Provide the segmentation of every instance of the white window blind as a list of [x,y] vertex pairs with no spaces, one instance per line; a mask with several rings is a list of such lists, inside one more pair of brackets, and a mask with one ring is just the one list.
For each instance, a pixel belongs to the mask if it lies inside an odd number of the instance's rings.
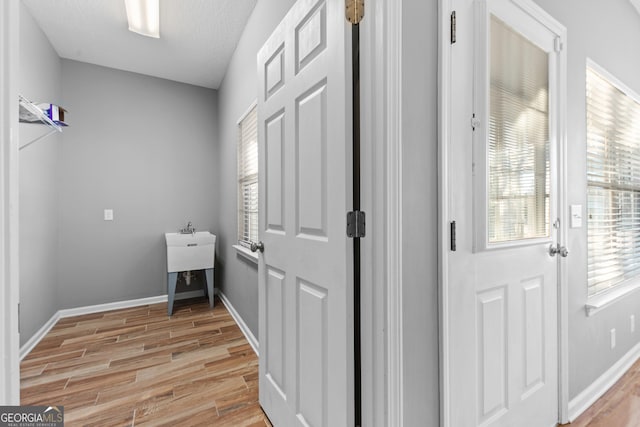
[[490,98],[490,111],[488,159],[488,236],[490,244],[549,236],[549,67],[547,53],[516,32],[496,17],[491,17]]
[[257,112],[254,106],[239,123],[238,156],[238,240],[240,244],[248,245],[252,241],[258,241],[258,148],[257,125]]
[[588,66],[586,84],[587,162],[588,196],[588,295],[592,296],[640,274],[640,98],[622,85],[614,85],[605,73]]

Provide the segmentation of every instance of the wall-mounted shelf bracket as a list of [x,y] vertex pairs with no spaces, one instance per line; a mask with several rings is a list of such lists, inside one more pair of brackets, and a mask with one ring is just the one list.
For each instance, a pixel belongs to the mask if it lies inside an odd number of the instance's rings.
[[41,109],[21,95],[19,95],[19,120],[23,123],[29,123],[44,124],[49,128],[49,132],[46,133],[30,141],[19,147],[19,151],[32,144],[45,138],[57,132],[62,132],[63,126],[52,121]]

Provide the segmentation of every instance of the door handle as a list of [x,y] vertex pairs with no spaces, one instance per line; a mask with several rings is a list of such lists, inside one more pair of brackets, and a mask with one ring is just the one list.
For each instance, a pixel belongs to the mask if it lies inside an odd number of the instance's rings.
[[557,254],[558,254],[562,257],[567,257],[569,253],[568,249],[564,246],[562,246],[558,243],[559,244],[551,244],[549,247],[549,254],[552,258],[553,257]]
[[250,250],[253,252],[258,252],[256,251],[263,252],[264,252],[264,245],[262,241],[258,242],[259,243],[253,242],[251,243]]

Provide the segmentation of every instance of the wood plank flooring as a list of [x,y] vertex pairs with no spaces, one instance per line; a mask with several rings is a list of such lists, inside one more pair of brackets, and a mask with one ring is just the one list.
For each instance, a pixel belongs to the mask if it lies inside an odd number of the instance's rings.
[[65,405],[65,426],[124,426],[157,425],[190,426],[271,426],[258,403],[258,359],[238,327],[220,300],[216,297],[214,309],[210,309],[204,298],[176,302],[173,316],[168,318],[165,303],[61,319],[21,363],[21,405]]
[[623,375],[620,380],[599,399],[572,423],[565,425],[569,427],[636,427],[640,426],[640,359]]
[[[65,405],[65,426],[138,426],[142,425],[263,427],[271,425],[258,404],[258,360],[242,333],[220,300],[216,298],[214,310],[209,308],[205,298],[176,302],[173,317],[166,317],[166,304],[158,304],[61,319],[21,363],[21,404],[26,405]],[[640,427],[640,361],[637,361],[614,386],[568,427]]]

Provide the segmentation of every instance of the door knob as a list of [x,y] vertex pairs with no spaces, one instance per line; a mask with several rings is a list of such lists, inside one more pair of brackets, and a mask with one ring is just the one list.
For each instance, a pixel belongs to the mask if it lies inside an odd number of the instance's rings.
[[252,252],[256,252],[258,251],[263,252],[264,250],[264,245],[262,241],[258,242],[259,243],[253,242],[251,244],[250,249]]
[[553,245],[555,244],[551,244],[549,247],[549,255],[553,257],[557,254],[558,254],[562,257],[567,257],[569,253],[568,249],[564,246],[562,246],[559,244]]

